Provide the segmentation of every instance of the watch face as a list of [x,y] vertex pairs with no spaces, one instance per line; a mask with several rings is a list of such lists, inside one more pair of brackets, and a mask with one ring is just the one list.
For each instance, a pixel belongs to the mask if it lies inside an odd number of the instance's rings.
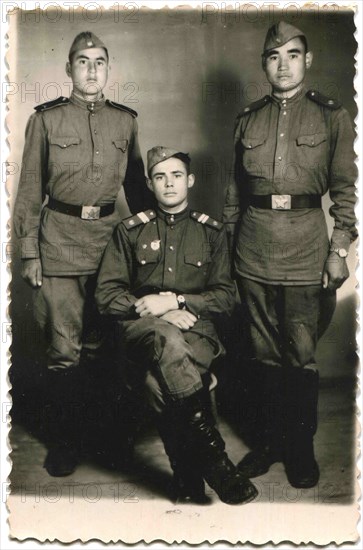
[[179,309],[181,309],[185,308],[186,304],[186,302],[184,296],[180,295],[178,297],[177,295],[177,300],[179,305]]

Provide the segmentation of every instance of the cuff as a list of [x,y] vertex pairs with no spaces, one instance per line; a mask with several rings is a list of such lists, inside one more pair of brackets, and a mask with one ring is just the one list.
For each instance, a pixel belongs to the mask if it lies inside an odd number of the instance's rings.
[[202,315],[205,309],[206,305],[206,298],[200,295],[188,294],[183,294],[185,298],[186,302],[187,309],[192,313],[197,316]]
[[351,237],[350,232],[335,228],[332,235],[331,242],[331,246],[335,248],[343,248],[348,251],[349,251],[349,247],[351,242]]
[[21,254],[21,258],[24,259],[36,259],[40,257],[38,239],[31,237],[25,237],[20,239]]

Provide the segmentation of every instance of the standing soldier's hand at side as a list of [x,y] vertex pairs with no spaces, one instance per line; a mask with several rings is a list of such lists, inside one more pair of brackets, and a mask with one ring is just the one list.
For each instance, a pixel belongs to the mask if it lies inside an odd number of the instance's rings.
[[349,271],[346,263],[346,259],[341,257],[335,252],[331,252],[328,257],[325,264],[324,268],[323,277],[323,288],[331,290],[335,290],[341,287],[342,285],[349,276]]
[[24,280],[34,288],[40,287],[42,284],[42,267],[40,259],[36,259],[30,258],[32,259],[22,259],[21,275]]

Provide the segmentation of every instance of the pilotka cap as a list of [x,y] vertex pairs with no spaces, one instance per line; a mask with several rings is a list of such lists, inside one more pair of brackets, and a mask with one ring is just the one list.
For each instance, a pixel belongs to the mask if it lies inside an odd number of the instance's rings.
[[190,158],[189,158],[188,154],[182,152],[175,149],[170,148],[162,146],[155,146],[147,152],[147,170],[149,174],[154,166],[159,163],[177,155],[183,160],[185,156],[185,162],[190,162]]
[[305,34],[301,30],[294,26],[290,24],[283,21],[280,21],[269,28],[266,37],[263,50],[264,55],[268,51],[272,49],[277,48],[282,46],[292,39],[298,37],[305,37]]
[[71,46],[69,53],[69,59],[76,52],[82,50],[90,48],[103,48],[106,53],[108,59],[108,51],[104,43],[93,33],[89,31],[85,31],[78,34],[75,38]]

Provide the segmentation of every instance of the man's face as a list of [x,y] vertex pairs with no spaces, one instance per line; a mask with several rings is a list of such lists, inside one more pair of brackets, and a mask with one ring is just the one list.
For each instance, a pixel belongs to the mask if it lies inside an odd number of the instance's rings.
[[109,68],[107,56],[104,48],[89,48],[83,50],[77,51],[74,55],[71,63],[67,62],[66,69],[67,75],[71,77],[73,84],[73,90],[85,98],[90,98],[100,96],[107,81]]
[[300,38],[296,37],[280,47],[269,51],[264,58],[263,63],[263,67],[268,80],[272,86],[274,92],[291,92],[297,90],[303,81],[305,76],[306,69],[310,68],[312,61],[312,52],[305,53],[304,45]]
[[159,206],[166,211],[174,213],[181,211],[187,206],[188,189],[192,187],[194,183],[194,174],[187,175],[187,168],[183,161],[177,158],[172,157],[155,165],[152,169],[151,178],[148,182],[148,187],[154,194]]

